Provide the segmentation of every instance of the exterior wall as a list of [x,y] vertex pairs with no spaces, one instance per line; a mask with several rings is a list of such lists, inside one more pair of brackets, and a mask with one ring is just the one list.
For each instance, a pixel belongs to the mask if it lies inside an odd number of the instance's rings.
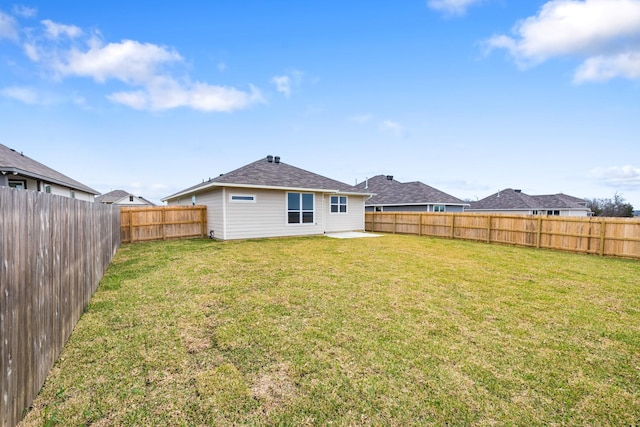
[[148,206],[149,204],[145,201],[136,196],[133,197],[133,201],[132,202],[128,196],[127,196],[116,202],[117,205],[124,206]]
[[[330,214],[330,194],[314,193],[314,224],[287,224],[287,191],[243,188],[222,187],[195,194],[195,205],[207,205],[207,223],[208,231],[214,230],[214,238],[224,240],[311,235],[320,235],[326,232],[364,230],[364,196],[348,196],[347,214]],[[167,202],[168,205],[191,205],[193,201],[191,194]],[[232,195],[254,196],[256,201],[250,202],[230,201]]]
[[[314,199],[315,222],[311,224],[287,224],[286,191],[231,188],[225,188],[224,206],[225,204],[226,230],[225,239],[237,239],[310,235],[323,234],[323,220],[322,197],[316,193]],[[231,194],[238,195],[254,195],[256,198],[255,202],[230,202]]]
[[325,224],[325,232],[358,231],[364,230],[364,197],[351,195],[347,196],[347,213],[331,213],[330,194],[323,195],[323,206],[324,214],[326,219]]
[[90,202],[94,202],[95,195],[78,190],[72,190],[68,187],[37,180],[20,175],[5,175],[6,179],[6,185],[9,185],[9,181],[23,181],[26,185],[26,190],[31,191],[38,191],[45,192],[45,185],[51,186],[51,194],[67,197],[71,199],[71,191],[74,191],[75,195],[75,199]]

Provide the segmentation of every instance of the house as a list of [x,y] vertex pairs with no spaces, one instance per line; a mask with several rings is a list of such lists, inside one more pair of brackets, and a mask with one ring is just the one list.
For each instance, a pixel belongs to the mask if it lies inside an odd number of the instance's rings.
[[538,215],[561,216],[591,216],[591,211],[586,206],[586,200],[560,193],[551,195],[528,195],[517,189],[508,188],[477,201],[471,202],[469,207],[465,209],[465,212],[474,212],[510,214]]
[[371,194],[344,183],[283,163],[278,156],[269,156],[161,199],[169,205],[206,205],[208,230],[211,237],[223,240],[286,236],[319,235],[323,233],[364,230],[364,215],[365,201]]
[[19,189],[45,192],[86,201],[93,202],[95,197],[99,192],[75,180],[32,159],[20,152],[0,144],[0,186],[7,186]]
[[155,206],[155,204],[148,200],[140,196],[136,196],[131,193],[127,192],[123,190],[114,190],[96,197],[95,200],[98,203],[108,204],[112,204],[124,206]]
[[378,175],[356,185],[359,190],[375,193],[375,195],[366,201],[366,211],[373,211],[396,212],[402,211],[421,212],[462,212],[465,206],[469,204],[457,198],[418,181],[403,183],[393,179],[392,175]]

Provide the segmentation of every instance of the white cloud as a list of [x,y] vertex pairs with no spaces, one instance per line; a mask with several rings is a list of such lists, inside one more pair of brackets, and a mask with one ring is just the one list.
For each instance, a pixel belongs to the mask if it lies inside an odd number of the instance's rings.
[[20,101],[26,104],[38,104],[40,101],[38,94],[34,89],[25,87],[12,86],[14,87],[6,87],[0,90],[0,95],[9,98]]
[[283,93],[285,97],[289,98],[292,92],[293,87],[297,87],[301,85],[303,79],[304,73],[298,70],[293,70],[285,75],[275,76],[271,79],[271,83],[275,84],[278,92]]
[[67,25],[54,22],[50,20],[44,20],[40,22],[44,25],[47,36],[53,39],[59,39],[62,35],[72,39],[80,36],[84,33],[79,27],[71,25]]
[[73,75],[93,78],[97,82],[104,82],[109,79],[113,79],[132,84],[141,84],[153,78],[158,72],[160,65],[172,62],[182,62],[182,57],[176,52],[157,45],[129,40],[124,40],[119,43],[110,43],[104,46],[95,42],[86,52],[73,48],[52,64],[56,71],[65,76]]
[[605,80],[615,77],[637,78],[639,72],[637,56],[640,51],[640,0],[552,0],[544,4],[536,16],[529,17],[517,23],[512,31],[512,36],[498,35],[487,40],[488,49],[506,49],[519,65],[524,67],[538,64],[552,58],[566,56],[583,58],[584,62],[575,75],[575,81]]
[[577,70],[574,76],[574,82],[579,83],[591,81],[606,81],[617,77],[621,77],[629,79],[640,79],[640,49],[639,51],[622,53],[615,55],[599,56],[588,58]]
[[186,107],[205,112],[229,112],[246,108],[255,103],[265,102],[261,93],[256,87],[250,86],[250,92],[246,92],[230,87],[216,86],[205,83],[197,82],[191,85],[180,84],[172,79],[159,78],[141,90],[117,92],[108,96],[109,100],[140,110],[163,110],[182,107]]
[[18,39],[18,24],[16,20],[11,16],[0,11],[0,39],[7,39],[15,41],[19,40]]
[[401,137],[406,136],[406,131],[404,127],[400,124],[396,122],[389,120],[385,120],[380,124],[379,128],[381,131],[391,133],[397,137]]
[[610,186],[625,188],[631,188],[636,189],[640,188],[640,167],[634,167],[630,165],[626,165],[624,166],[617,166],[605,168],[600,167],[593,169],[590,173],[591,177]]
[[[79,27],[56,23],[50,20],[42,20],[40,31],[31,30],[22,46],[26,57],[42,66],[45,73],[52,74],[59,79],[78,77],[90,78],[99,83],[115,80],[127,85],[127,89],[106,95],[107,100],[141,110],[164,110],[183,107],[209,112],[228,112],[246,108],[253,104],[265,102],[259,89],[250,85],[248,90],[214,85],[204,82],[191,82],[188,75],[177,76],[174,67],[183,66],[185,61],[176,50],[163,46],[131,40],[109,43],[105,43],[98,33],[88,34]],[[12,17],[2,14],[0,29],[6,37],[18,37],[18,27]],[[35,94],[8,88],[2,95],[27,103],[35,102]],[[81,93],[70,101],[83,107],[87,106],[86,98]]]
[[272,83],[276,85],[277,91],[283,93],[285,97],[289,98],[291,94],[291,78],[286,75],[281,76],[274,76],[271,80]]
[[481,0],[428,0],[427,5],[432,9],[444,12],[448,14],[455,15],[460,15],[464,14],[469,7],[475,3],[477,3]]
[[37,8],[32,8],[22,5],[14,5],[12,9],[13,13],[18,16],[26,18],[30,18],[36,16],[37,14]]

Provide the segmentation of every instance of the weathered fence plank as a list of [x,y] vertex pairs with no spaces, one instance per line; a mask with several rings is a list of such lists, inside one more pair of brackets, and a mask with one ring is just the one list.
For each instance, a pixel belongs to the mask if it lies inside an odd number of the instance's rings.
[[122,207],[120,211],[121,217],[121,237],[122,243],[130,243],[140,241],[145,241],[199,237],[206,237],[206,206],[174,206],[152,207]]
[[116,207],[79,201],[45,193],[15,190],[8,187],[0,187],[0,426],[15,426],[29,407],[42,386],[50,370],[95,290],[120,243],[120,215]]
[[640,220],[635,218],[565,217],[550,217],[544,216],[459,213],[367,212],[365,216],[365,227],[366,231],[408,234],[470,240],[567,251],[580,253],[640,259]]

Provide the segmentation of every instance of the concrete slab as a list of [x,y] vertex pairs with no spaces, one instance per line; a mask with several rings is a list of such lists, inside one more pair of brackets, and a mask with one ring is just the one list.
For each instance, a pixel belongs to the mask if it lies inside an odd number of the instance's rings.
[[362,232],[342,232],[338,233],[326,233],[325,236],[333,238],[339,238],[343,239],[348,238],[362,238],[381,237],[382,235],[370,233]]

